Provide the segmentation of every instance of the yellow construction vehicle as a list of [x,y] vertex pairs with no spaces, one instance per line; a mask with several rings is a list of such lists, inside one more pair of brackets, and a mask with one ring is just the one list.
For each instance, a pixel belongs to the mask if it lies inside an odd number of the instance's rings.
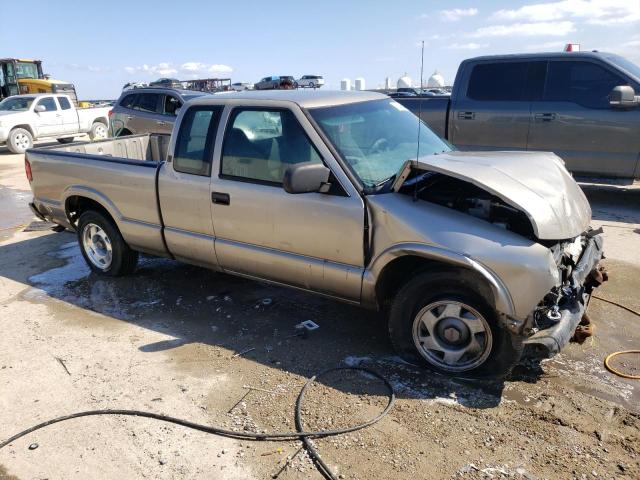
[[20,59],[6,58],[0,60],[0,100],[7,97],[20,94],[37,93],[57,93],[69,95],[76,104],[77,102],[77,97],[74,85],[67,82],[53,79],[43,73],[41,60]]

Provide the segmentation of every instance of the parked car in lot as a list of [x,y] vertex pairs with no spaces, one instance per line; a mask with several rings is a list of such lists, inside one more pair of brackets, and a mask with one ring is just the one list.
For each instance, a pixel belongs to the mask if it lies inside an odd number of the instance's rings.
[[298,87],[311,88],[318,88],[324,85],[324,78],[319,75],[304,75],[297,81]]
[[169,88],[150,87],[124,91],[114,106],[110,116],[110,124],[113,136],[117,136],[147,133],[171,133],[178,111],[187,100],[209,94],[202,92]]
[[589,228],[592,213],[583,193],[555,154],[534,152],[455,152],[425,125],[418,131],[418,118],[386,95],[368,92],[312,92],[288,91],[231,93],[193,99],[181,109],[172,135],[135,135],[96,143],[28,150],[25,165],[33,196],[32,208],[37,215],[76,231],[82,254],[92,270],[109,277],[134,272],[139,252],[169,257],[220,271],[306,290],[387,313],[391,343],[405,359],[446,373],[470,375],[503,374],[520,358],[523,348],[544,356],[554,355],[568,342],[583,315],[592,290],[601,283],[602,234]]
[[78,135],[88,133],[92,140],[106,138],[108,134],[108,114],[112,107],[102,107],[77,109],[68,95],[56,94],[28,94],[9,97],[0,102],[0,145],[5,143],[10,151],[14,153],[24,153],[27,149],[32,147],[34,141],[40,139],[55,138],[61,143],[70,143]]
[[155,87],[162,87],[169,88],[182,89],[183,87],[182,83],[178,79],[172,78],[161,78],[157,80],[150,82],[148,86]]
[[246,82],[237,82],[231,84],[230,87],[231,90],[238,91],[250,90],[254,89],[254,85],[250,83]]
[[421,117],[439,135],[463,150],[495,150],[516,149],[540,151],[552,151],[561,157],[571,172],[580,175],[611,177],[640,178],[640,97],[635,96],[640,90],[640,67],[617,55],[594,52],[563,52],[552,53],[479,57],[463,61],[459,68],[450,98],[405,98],[397,100],[416,114],[420,111]]
[[299,87],[293,76],[272,76],[270,77],[265,77],[255,84],[254,87],[257,90],[286,89],[290,89]]

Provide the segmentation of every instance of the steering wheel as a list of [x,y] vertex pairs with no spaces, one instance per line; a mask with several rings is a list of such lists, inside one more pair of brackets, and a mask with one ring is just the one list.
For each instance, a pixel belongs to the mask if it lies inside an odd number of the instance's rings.
[[370,146],[371,153],[381,153],[381,152],[389,150],[389,143],[387,139],[385,138],[379,138]]

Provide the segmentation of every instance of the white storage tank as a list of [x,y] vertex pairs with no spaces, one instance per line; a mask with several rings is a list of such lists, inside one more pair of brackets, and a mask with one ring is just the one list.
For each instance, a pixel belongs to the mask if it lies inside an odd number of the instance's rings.
[[399,78],[397,82],[397,88],[412,88],[413,84],[412,80],[405,72],[405,75]]
[[391,81],[390,77],[386,77],[385,82],[385,90],[390,90],[392,87]]
[[443,76],[436,70],[429,78],[427,84],[427,88],[440,88],[445,86],[445,81]]
[[349,78],[345,78],[341,80],[341,90],[347,91],[351,90],[351,82]]
[[355,90],[360,91],[366,90],[365,89],[365,79],[361,77],[359,77],[355,79]]

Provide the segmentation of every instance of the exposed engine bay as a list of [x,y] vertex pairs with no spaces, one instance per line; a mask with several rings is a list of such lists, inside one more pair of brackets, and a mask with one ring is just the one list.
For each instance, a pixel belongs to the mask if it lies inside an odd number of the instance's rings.
[[521,211],[509,205],[498,197],[477,186],[465,181],[440,173],[431,171],[423,172],[412,172],[398,192],[412,195],[419,199],[450,208],[489,222],[495,225],[535,241],[540,241],[535,238],[531,224],[527,216]]

